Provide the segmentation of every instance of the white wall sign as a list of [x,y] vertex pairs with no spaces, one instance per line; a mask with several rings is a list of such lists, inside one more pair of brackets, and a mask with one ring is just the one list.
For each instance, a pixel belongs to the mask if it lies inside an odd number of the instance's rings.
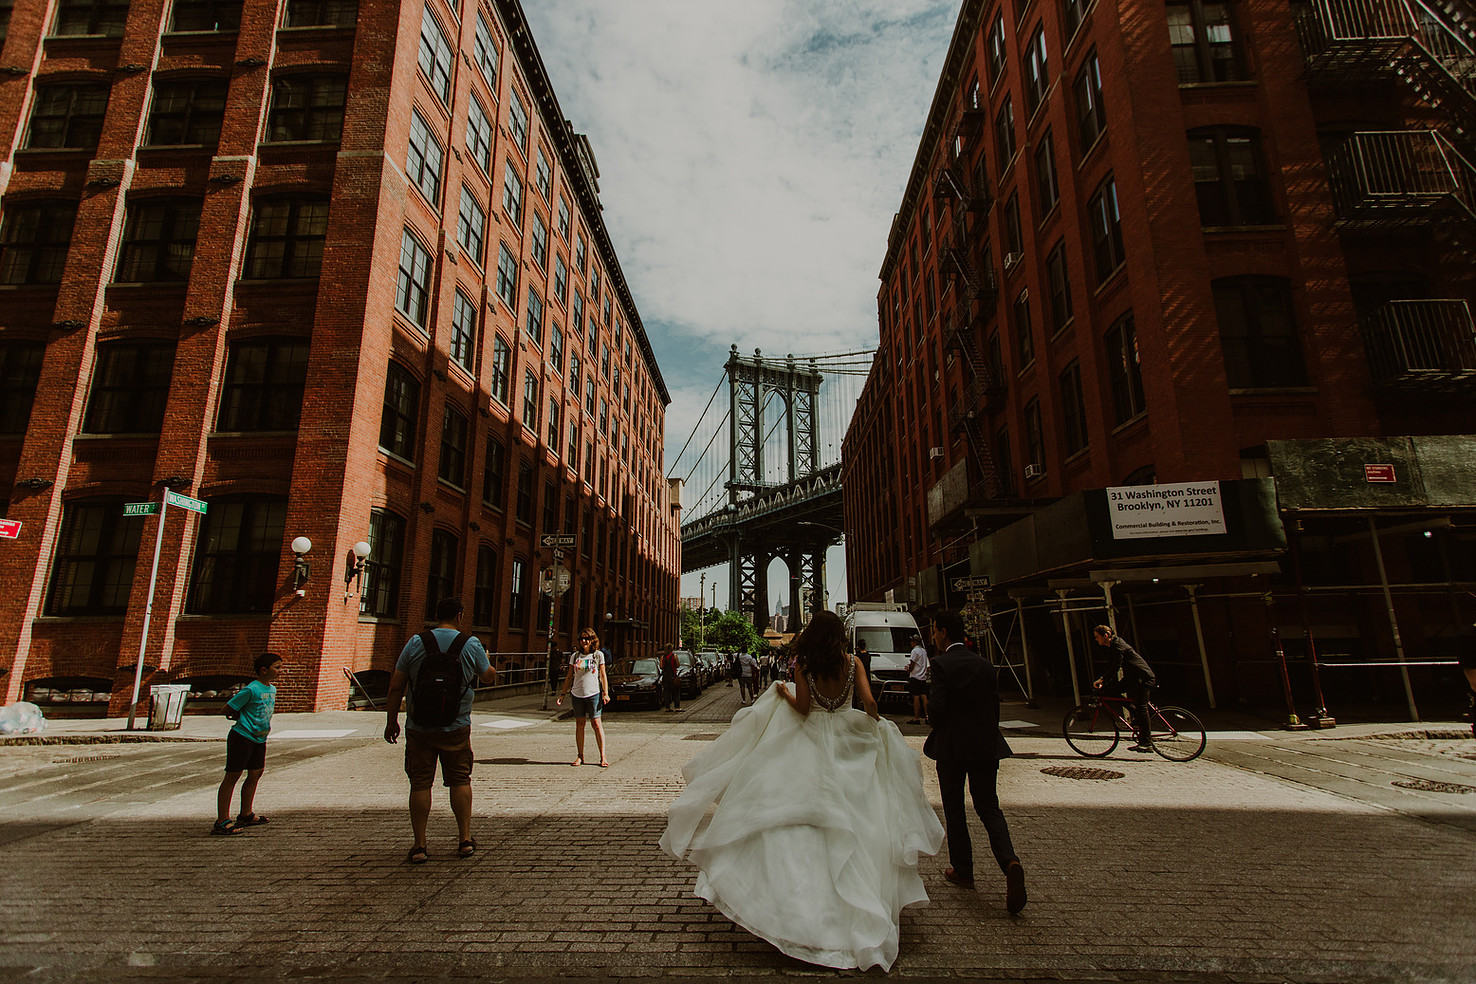
[[1106,489],[1109,511],[1114,539],[1220,534],[1227,533],[1222,506],[1219,482],[1119,487]]

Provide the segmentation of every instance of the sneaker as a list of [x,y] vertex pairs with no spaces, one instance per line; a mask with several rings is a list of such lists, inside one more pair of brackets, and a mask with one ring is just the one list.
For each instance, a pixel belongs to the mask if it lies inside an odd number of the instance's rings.
[[1006,898],[1007,909],[1010,914],[1015,915],[1021,912],[1026,905],[1027,899],[1023,867],[1017,859],[1009,863],[1006,872],[1007,889]]
[[1128,750],[1132,752],[1145,753],[1154,753],[1155,749],[1151,743],[1141,743],[1141,742],[1130,747]]

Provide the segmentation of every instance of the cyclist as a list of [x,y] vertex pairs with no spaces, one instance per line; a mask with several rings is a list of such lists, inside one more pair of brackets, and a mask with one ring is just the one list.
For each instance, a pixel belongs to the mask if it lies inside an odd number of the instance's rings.
[[[1133,701],[1136,708],[1136,722],[1138,730],[1137,744],[1131,747],[1130,751],[1148,753],[1154,752],[1151,736],[1151,721],[1148,709],[1149,695],[1156,682],[1155,674],[1145,660],[1108,625],[1096,625],[1093,632],[1097,644],[1107,649],[1111,662],[1106,672],[1093,683],[1096,689],[1125,695]],[[1112,686],[1104,688],[1104,679],[1113,681]]]

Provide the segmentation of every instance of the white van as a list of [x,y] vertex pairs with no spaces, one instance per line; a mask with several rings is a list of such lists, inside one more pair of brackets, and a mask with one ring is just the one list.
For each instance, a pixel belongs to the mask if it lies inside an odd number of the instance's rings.
[[904,604],[855,602],[851,605],[845,620],[845,630],[853,653],[858,642],[865,641],[871,654],[871,683],[874,695],[880,705],[899,701],[905,704],[909,702],[906,666],[913,646],[912,636],[920,634],[917,623]]

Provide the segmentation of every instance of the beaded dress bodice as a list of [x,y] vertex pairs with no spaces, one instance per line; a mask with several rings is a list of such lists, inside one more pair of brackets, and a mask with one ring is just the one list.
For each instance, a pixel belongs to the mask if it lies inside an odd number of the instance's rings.
[[826,711],[833,712],[850,706],[855,676],[855,661],[848,659],[849,669],[844,687],[838,696],[833,699],[827,698],[817,690],[815,678],[810,673],[806,672],[806,677],[813,702]]

